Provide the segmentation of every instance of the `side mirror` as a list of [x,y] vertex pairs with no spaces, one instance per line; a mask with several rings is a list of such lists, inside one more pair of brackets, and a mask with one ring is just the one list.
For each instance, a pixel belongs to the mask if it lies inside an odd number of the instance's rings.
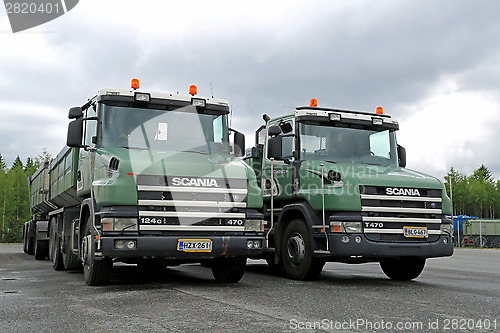
[[268,127],[268,136],[272,137],[281,134],[281,132],[282,132],[280,127],[276,125],[275,125]]
[[245,151],[245,138],[244,134],[241,133],[233,130],[234,132],[234,155],[238,157],[242,157],[244,155]]
[[281,131],[285,134],[289,133],[293,131],[293,128],[290,122],[287,122],[280,125],[280,127]]
[[79,118],[74,120],[68,124],[67,143],[66,143],[68,147],[77,148],[81,148],[82,146],[83,123],[83,118]]
[[77,119],[82,117],[83,115],[83,113],[81,107],[73,107],[69,109],[68,119]]
[[397,145],[398,161],[399,166],[405,168],[406,166],[406,152],[405,148],[399,145]]
[[268,139],[268,158],[273,158],[277,160],[281,160],[282,158],[282,136],[278,135],[279,136],[272,137]]

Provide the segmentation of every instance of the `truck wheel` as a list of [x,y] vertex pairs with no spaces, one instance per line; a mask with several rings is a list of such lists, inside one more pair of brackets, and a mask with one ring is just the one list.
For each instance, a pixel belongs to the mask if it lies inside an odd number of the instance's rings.
[[28,254],[28,250],[27,246],[28,242],[27,233],[28,235],[27,228],[26,224],[25,222],[23,229],[23,252],[27,254]]
[[281,254],[283,266],[288,277],[295,280],[312,280],[317,278],[320,274],[325,264],[325,261],[317,258],[312,258],[312,247],[310,243],[310,237],[308,228],[301,219],[294,220],[286,227],[281,244]]
[[66,270],[76,270],[81,268],[81,263],[77,255],[75,255],[72,251],[71,247],[66,242],[65,247],[65,252],[62,253],[63,263],[65,271]]
[[60,238],[58,234],[58,226],[55,218],[54,217],[50,223],[49,242],[49,257],[53,263],[54,270],[59,271],[64,270],[64,267],[62,258],[62,254],[60,248]]
[[34,253],[34,238],[29,236],[29,226],[28,224],[26,231],[26,250],[28,255],[33,255]]
[[244,274],[247,258],[218,258],[213,261],[213,263],[211,267],[213,275],[217,282],[226,283],[235,283],[241,280]]
[[426,259],[412,258],[406,258],[404,259],[396,260],[392,260],[380,262],[380,265],[384,273],[391,279],[401,281],[408,281],[416,278],[420,275],[423,270],[425,265]]
[[477,237],[474,242],[474,246],[477,247],[486,248],[488,244],[487,238],[483,236],[479,237]]
[[39,240],[39,232],[36,232],[35,236],[34,251],[34,255],[36,260],[43,260],[47,258],[48,254],[48,242],[45,238],[45,240]]
[[85,231],[81,244],[84,279],[87,285],[92,286],[103,285],[108,283],[110,279],[112,271],[113,263],[109,258],[104,258],[101,260],[96,260],[95,254],[96,246],[92,229],[92,221],[90,217],[87,217],[87,222],[84,229]]

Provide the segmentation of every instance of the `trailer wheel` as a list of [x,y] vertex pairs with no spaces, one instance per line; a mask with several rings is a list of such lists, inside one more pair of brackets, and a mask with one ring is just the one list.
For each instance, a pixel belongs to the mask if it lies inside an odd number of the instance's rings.
[[[64,268],[66,270],[74,270],[81,269],[82,265],[78,255],[74,254],[69,240],[65,240],[67,241],[64,241],[62,247],[63,247],[62,256]],[[63,235],[67,232],[63,231]]]
[[95,254],[96,250],[95,236],[92,231],[92,221],[90,217],[88,217],[87,222],[84,229],[85,231],[81,244],[84,279],[87,285],[92,286],[103,285],[108,283],[110,279],[112,271],[113,263],[109,258],[104,258],[100,260],[96,260]]
[[49,257],[53,264],[54,270],[59,271],[64,270],[64,266],[62,258],[62,254],[60,248],[60,238],[58,234],[58,225],[55,217],[50,220],[49,245]]
[[213,261],[213,263],[211,267],[213,275],[217,282],[224,283],[235,283],[241,280],[244,274],[247,258],[218,258]]
[[485,248],[488,247],[488,241],[486,237],[482,236],[481,237],[477,237],[474,242],[474,246],[477,247]]
[[48,256],[48,242],[45,238],[45,240],[39,240],[39,233],[37,230],[35,234],[34,251],[34,255],[36,260],[43,260],[47,258]]
[[29,228],[29,224],[30,224],[29,222],[26,228],[26,250],[28,255],[33,255],[34,253],[34,237],[30,237]]
[[391,279],[401,281],[407,281],[412,280],[416,278],[420,275],[423,270],[425,265],[426,259],[412,258],[406,258],[402,259],[396,260],[391,260],[380,262],[380,265],[384,273]]
[[27,246],[28,244],[28,240],[27,233],[28,235],[27,228],[27,223],[25,223],[23,227],[23,252],[27,254],[28,254],[28,250]]
[[310,236],[309,231],[305,223],[300,219],[294,220],[286,227],[281,244],[281,253],[283,266],[288,277],[295,280],[312,280],[317,278],[320,274],[325,264],[325,261],[312,256],[312,247],[310,243]]

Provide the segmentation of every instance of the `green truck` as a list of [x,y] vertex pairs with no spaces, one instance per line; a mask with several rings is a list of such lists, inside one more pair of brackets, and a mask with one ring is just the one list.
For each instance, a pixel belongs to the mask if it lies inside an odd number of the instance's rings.
[[[229,102],[223,99],[196,97],[196,86],[191,86],[189,95],[147,92],[138,90],[138,81],[133,80],[131,90],[103,89],[81,106],[69,109],[67,145],[54,160],[43,165],[30,179],[30,198],[32,219],[24,225],[24,250],[39,259],[49,257],[57,271],[83,268],[85,282],[89,285],[101,285],[109,282],[114,262],[133,263],[148,268],[199,262],[211,267],[215,280],[223,282],[238,282],[243,275],[247,258],[263,253],[264,242],[262,204],[262,193],[253,170],[240,158],[244,151],[244,135],[228,128]],[[234,144],[230,144],[230,132],[234,135]]]
[[263,257],[272,265],[282,265],[287,275],[293,279],[314,279],[319,275],[327,261],[351,263],[379,262],[383,271],[388,277],[398,280],[412,280],[422,272],[427,258],[449,256],[453,253],[453,226],[445,214],[450,214],[451,206],[443,184],[436,178],[406,168],[406,151],[396,141],[396,132],[399,128],[398,122],[378,108],[376,113],[361,112],[318,107],[314,98],[309,106],[296,108],[295,112],[272,119],[264,114],[265,124],[255,132],[256,146],[246,151],[245,161],[256,171],[258,184],[263,189],[266,239],[266,250]]

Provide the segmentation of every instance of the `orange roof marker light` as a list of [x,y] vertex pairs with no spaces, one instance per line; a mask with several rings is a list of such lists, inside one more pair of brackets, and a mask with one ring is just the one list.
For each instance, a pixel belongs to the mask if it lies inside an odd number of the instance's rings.
[[376,114],[384,114],[383,109],[384,108],[380,106],[376,108]]
[[193,96],[197,94],[197,86],[195,85],[191,85],[189,88],[189,94]]
[[310,100],[310,107],[317,107],[317,99],[313,98]]
[[138,89],[139,89],[139,80],[135,78],[131,80],[131,88],[135,90]]

